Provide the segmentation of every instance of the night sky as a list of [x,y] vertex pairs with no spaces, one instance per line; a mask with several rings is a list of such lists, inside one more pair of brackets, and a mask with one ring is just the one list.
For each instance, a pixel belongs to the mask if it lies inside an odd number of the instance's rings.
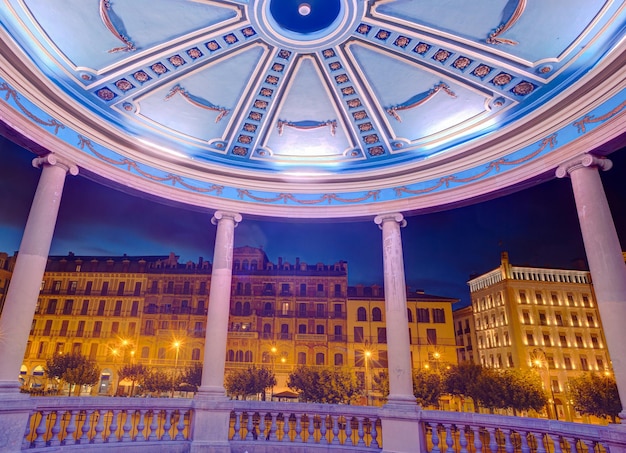
[[[413,289],[423,289],[426,293],[461,299],[461,304],[469,304],[468,278],[473,274],[484,273],[499,266],[501,251],[508,251],[512,264],[559,268],[585,268],[583,247],[570,182],[556,179],[536,187],[480,204],[433,214],[409,217],[407,227],[402,230],[407,285]],[[202,258],[212,260],[215,227],[210,223],[212,212],[202,213],[169,206],[122,193],[81,177],[67,177],[51,251],[51,255],[64,255],[71,251],[79,255],[166,255],[173,252],[180,256],[182,262]],[[293,263],[297,257],[310,264],[322,262],[328,265],[343,259],[348,262],[350,284],[383,284],[381,233],[373,221],[331,223],[246,220],[245,216],[235,232],[236,246],[263,247],[271,261],[277,262],[279,257]],[[40,173],[30,162],[34,155],[0,136],[0,250],[11,254],[17,250]],[[601,175],[622,245],[626,244],[626,148],[611,155],[615,168]]]

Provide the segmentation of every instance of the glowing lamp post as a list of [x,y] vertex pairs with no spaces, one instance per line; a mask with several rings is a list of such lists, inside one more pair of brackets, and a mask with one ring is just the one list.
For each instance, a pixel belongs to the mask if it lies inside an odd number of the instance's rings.
[[371,353],[372,354],[370,350],[365,350],[364,353],[365,373],[365,377],[364,381],[365,387],[366,405],[369,405],[369,361],[371,357]]

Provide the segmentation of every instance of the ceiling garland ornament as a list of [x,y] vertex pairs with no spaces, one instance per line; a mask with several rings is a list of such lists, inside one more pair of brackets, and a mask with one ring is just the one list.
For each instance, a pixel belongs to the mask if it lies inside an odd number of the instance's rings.
[[213,111],[220,112],[214,121],[217,123],[224,117],[230,113],[230,110],[223,107],[216,106],[209,101],[193,95],[187,92],[184,88],[179,85],[175,85],[175,86],[171,88],[167,95],[165,97],[166,101],[172,98],[175,94],[179,94],[187,101],[191,104],[197,107],[208,110]]
[[129,38],[118,31],[112,20],[110,15],[112,11],[110,0],[100,0],[99,7],[100,16],[105,26],[114,36],[126,45],[121,47],[116,47],[108,51],[108,53],[114,53],[122,51],[129,52],[135,51],[136,49],[135,45],[131,42]]
[[304,121],[296,121],[294,122],[286,120],[278,120],[277,125],[278,132],[282,137],[284,130],[285,126],[293,128],[300,130],[309,130],[316,129],[328,126],[330,131],[331,136],[335,136],[337,127],[337,120],[317,121],[306,120]]
[[360,203],[372,199],[373,201],[377,201],[380,194],[380,190],[370,191],[366,192],[362,197],[359,197],[350,199],[342,197],[334,193],[328,193],[321,195],[321,197],[317,199],[299,199],[290,193],[282,193],[278,194],[274,197],[258,197],[254,195],[249,191],[245,189],[237,189],[239,198],[243,200],[246,197],[258,202],[269,203],[275,203],[282,200],[285,205],[289,201],[304,205],[312,205],[327,202],[331,205],[333,201],[344,203]]
[[512,5],[516,1],[517,1],[517,6],[507,21],[499,26],[492,32],[491,32],[486,40],[487,43],[496,45],[500,44],[517,45],[517,41],[499,37],[502,34],[512,28],[522,15],[527,5],[527,0],[510,0],[509,1],[506,6]]
[[598,117],[592,115],[588,115],[584,116],[581,120],[574,122],[573,125],[577,127],[579,133],[586,134],[586,127],[585,125],[599,122],[603,122],[613,117],[626,108],[626,100],[619,105],[610,111],[605,114]]
[[412,97],[403,103],[390,107],[386,108],[387,113],[400,122],[403,122],[397,111],[409,110],[424,104],[440,91],[443,91],[451,97],[456,98],[456,94],[452,91],[448,85],[443,82],[440,82],[427,91],[418,94]]
[[12,89],[5,81],[0,84],[0,92],[5,92],[5,100],[9,101],[11,98],[17,107],[30,119],[34,122],[42,126],[46,127],[50,127],[54,128],[54,135],[58,135],[59,129],[63,129],[66,127],[54,118],[47,120],[42,119],[38,117],[27,109],[20,101],[19,95],[16,90]]

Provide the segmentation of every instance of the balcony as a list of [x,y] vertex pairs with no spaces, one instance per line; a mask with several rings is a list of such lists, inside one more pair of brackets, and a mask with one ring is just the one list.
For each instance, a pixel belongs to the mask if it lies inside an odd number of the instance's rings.
[[295,340],[298,341],[323,342],[327,342],[327,335],[323,334],[296,334],[295,336]]
[[[206,431],[193,424],[212,415],[212,410],[196,406],[196,400],[181,398],[30,397],[21,415],[27,423],[12,424],[7,431],[22,446],[16,451],[84,451],[87,445],[93,451],[138,451],[149,446],[152,453],[189,452],[196,437],[203,441]],[[387,445],[383,426],[394,424],[385,408],[366,406],[238,401],[223,401],[214,415],[222,414],[225,430],[213,429],[214,444],[227,445],[233,451],[247,451],[251,453],[301,451],[326,451],[380,452]],[[626,434],[616,425],[603,426],[521,417],[427,410],[415,410],[402,421],[414,424],[419,444],[405,447],[426,453],[465,451],[491,453],[510,451],[536,452],[539,445],[542,451],[620,451],[626,443]],[[395,443],[403,436],[400,431],[393,430]]]
[[258,332],[250,331],[243,331],[239,330],[241,331],[228,331],[228,337],[233,338],[242,338],[257,339],[258,337]]

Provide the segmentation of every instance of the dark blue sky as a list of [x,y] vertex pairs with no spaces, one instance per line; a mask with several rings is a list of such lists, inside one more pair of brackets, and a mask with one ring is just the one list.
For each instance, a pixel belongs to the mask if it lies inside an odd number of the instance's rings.
[[[501,252],[508,250],[512,264],[564,268],[575,268],[585,257],[569,180],[553,180],[539,186],[483,203],[439,213],[409,217],[407,227],[402,230],[407,284],[413,289],[422,289],[431,294],[460,298],[464,304],[470,301],[466,282],[471,274],[486,272],[498,266]],[[69,253],[101,255],[161,255],[174,251],[183,260],[212,259],[215,227],[210,224],[212,212],[202,213],[169,206],[128,195],[80,177],[67,178],[51,252],[57,256]],[[293,263],[297,256],[307,263],[348,261],[350,284],[382,284],[381,232],[373,221],[326,223],[260,221],[249,219],[245,218],[236,230],[236,245],[262,246],[273,263],[281,257]],[[0,136],[0,250],[11,254],[17,250],[40,173],[30,165],[33,155]],[[601,175],[622,243],[626,245],[626,148],[613,154],[614,168]]]

